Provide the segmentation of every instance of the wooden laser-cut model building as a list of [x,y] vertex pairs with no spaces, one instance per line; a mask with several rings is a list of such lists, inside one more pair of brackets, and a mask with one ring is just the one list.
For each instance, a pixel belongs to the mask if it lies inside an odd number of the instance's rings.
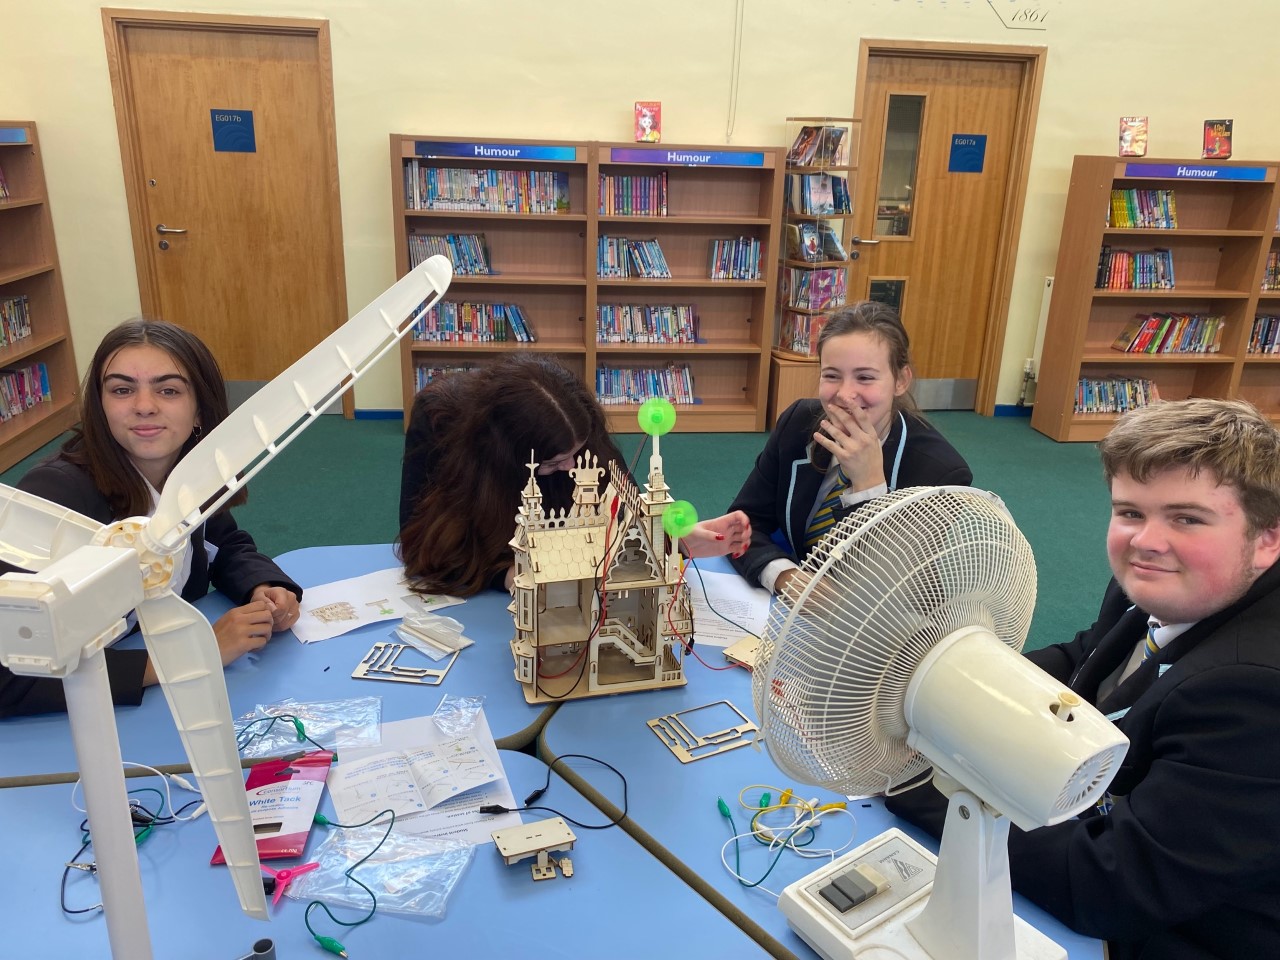
[[662,463],[656,436],[648,478],[643,494],[621,465],[608,465],[609,482],[601,496],[598,483],[605,470],[592,454],[581,455],[570,473],[574,481],[573,504],[567,509],[545,513],[536,477],[537,463],[528,463],[530,474],[516,519],[516,532],[511,542],[515,556],[514,598],[510,606],[516,632],[511,642],[516,675],[530,704],[684,685],[682,638],[692,635],[692,611],[677,544],[663,529],[663,513],[674,504],[662,472]]

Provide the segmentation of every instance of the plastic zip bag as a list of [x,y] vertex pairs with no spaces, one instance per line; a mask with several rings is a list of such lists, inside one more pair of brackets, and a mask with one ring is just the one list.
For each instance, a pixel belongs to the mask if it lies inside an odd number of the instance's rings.
[[[320,900],[327,903],[368,910],[373,902],[368,892],[346,875],[347,870],[377,896],[377,909],[412,917],[440,919],[444,917],[448,900],[472,859],[474,848],[462,842],[387,831],[387,824],[385,820],[365,826],[334,829],[314,853],[318,868],[297,876],[284,892],[297,900]],[[354,865],[367,855],[369,859],[352,869]]]
[[235,726],[243,757],[256,758],[282,755],[300,749],[315,749],[305,741],[300,744],[295,727],[289,721],[253,723],[274,716],[295,716],[302,722],[306,735],[326,749],[338,751],[380,745],[381,697],[365,697],[326,701],[300,702],[290,698],[273,704],[257,705],[254,712],[237,719]]
[[446,693],[432,715],[432,719],[440,730],[450,736],[457,736],[467,733],[473,728],[482,709],[484,701],[484,697],[462,697]]

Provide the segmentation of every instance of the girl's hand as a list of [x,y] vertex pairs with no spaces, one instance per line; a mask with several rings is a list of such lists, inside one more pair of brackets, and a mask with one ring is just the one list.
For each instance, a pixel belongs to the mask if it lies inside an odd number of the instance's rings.
[[277,632],[291,628],[299,620],[300,608],[296,595],[285,587],[262,584],[255,588],[251,595],[251,601],[262,601],[266,603],[271,615],[273,631]]
[[849,411],[830,406],[819,431],[814,434],[814,441],[830,451],[850,482],[850,492],[866,490],[886,482],[883,465],[883,456],[880,437],[864,411],[856,407]]
[[221,657],[222,664],[226,666],[244,654],[262,648],[270,638],[273,627],[272,613],[266,600],[252,600],[247,604],[231,609],[216,621],[213,626]]
[[682,539],[685,555],[691,558],[730,555],[740,557],[751,543],[751,526],[748,517],[741,511],[735,511],[720,517],[699,522],[691,532]]

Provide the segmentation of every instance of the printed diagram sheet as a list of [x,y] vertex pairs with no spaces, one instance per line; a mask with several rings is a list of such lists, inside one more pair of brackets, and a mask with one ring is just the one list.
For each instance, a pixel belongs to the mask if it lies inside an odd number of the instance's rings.
[[326,640],[376,622],[402,618],[406,615],[437,611],[463,602],[460,598],[442,595],[422,597],[412,593],[405,581],[403,567],[392,567],[362,576],[308,588],[300,604],[299,620],[292,630],[297,639],[304,643]]
[[449,798],[494,781],[501,776],[484,755],[473,736],[469,734],[450,738],[439,743],[419,746],[405,751],[382,752],[359,761],[341,764],[329,784],[335,806],[339,806],[338,793],[345,794],[342,803],[344,820],[366,821],[381,809],[392,808],[399,818],[431,809]]
[[[689,587],[693,613],[695,643],[724,648],[740,640],[749,633],[759,637],[763,633],[769,614],[771,597],[768,591],[752,586],[736,573],[727,574],[700,570],[686,572],[685,581]],[[728,622],[725,617],[739,625]]]
[[360,823],[389,808],[397,812],[396,830],[413,834],[455,839],[470,843],[489,842],[491,831],[520,824],[519,814],[481,815],[478,807],[494,803],[513,809],[516,804],[482,710],[474,726],[464,734],[444,734],[429,716],[382,724],[382,746],[346,752],[343,762],[332,769],[327,784],[341,823]]

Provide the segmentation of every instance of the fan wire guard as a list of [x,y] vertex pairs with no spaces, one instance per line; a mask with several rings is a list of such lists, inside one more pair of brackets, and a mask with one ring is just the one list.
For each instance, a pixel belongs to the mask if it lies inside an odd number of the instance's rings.
[[903,705],[908,685],[921,658],[938,642],[957,629],[981,625],[1014,650],[1022,650],[1035,603],[1036,573],[1032,550],[997,496],[968,487],[904,488],[872,501],[844,519],[813,549],[773,609],[765,629],[753,677],[753,698],[763,738],[775,763],[790,777],[844,794],[859,795],[886,793],[926,771],[930,762],[909,746]]

